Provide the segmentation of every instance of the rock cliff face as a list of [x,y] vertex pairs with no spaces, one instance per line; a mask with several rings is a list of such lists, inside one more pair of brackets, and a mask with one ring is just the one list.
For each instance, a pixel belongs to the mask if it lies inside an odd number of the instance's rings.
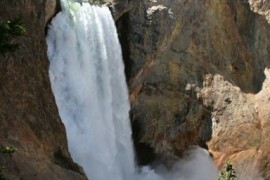
[[[216,162],[221,167],[229,158],[233,161],[239,177],[245,179],[257,179],[261,176],[266,179],[270,179],[270,136],[270,27],[265,17],[269,20],[269,1],[263,0],[225,0],[108,0],[111,4],[121,40],[126,68],[126,74],[130,90],[131,112],[136,147],[141,165],[149,163],[157,156],[165,159],[180,156],[185,149],[192,145],[198,145],[207,148],[211,151]],[[18,150],[6,165],[5,174],[11,179],[84,179],[81,168],[73,163],[67,150],[67,146],[64,127],[60,120],[51,90],[48,75],[48,61],[46,56],[45,29],[46,24],[56,12],[57,2],[53,0],[35,1],[11,0],[0,2],[0,21],[19,16],[26,26],[27,35],[18,39],[21,47],[17,52],[0,57],[0,145],[14,145]],[[260,16],[254,12],[264,15]]]
[[[20,49],[16,52],[0,56],[0,146],[15,146],[18,150],[11,159],[1,159],[1,163],[4,161],[5,168],[4,173],[8,179],[86,179],[82,171],[79,166],[73,163],[67,150],[67,144],[64,127],[59,117],[53,96],[50,88],[50,84],[48,76],[48,62],[46,53],[45,32],[45,21],[50,20],[49,13],[45,14],[45,9],[46,1],[5,0],[0,2],[0,20],[5,21],[16,17],[20,17],[26,29],[27,34],[17,40],[20,45]],[[51,15],[55,12],[51,11]]]
[[270,106],[269,91],[270,39],[270,27],[265,18],[253,12],[248,1],[238,0],[233,1],[225,0],[147,0],[143,1],[132,1],[133,8],[118,19],[117,23],[124,56],[126,64],[126,72],[130,89],[131,113],[136,146],[139,152],[143,151],[154,155],[150,160],[141,155],[141,164],[148,163],[157,155],[166,158],[180,155],[189,145],[199,145],[203,147],[207,145],[217,163],[221,167],[228,158],[232,160],[240,178],[250,177],[256,179],[260,176],[266,179],[270,179],[269,133],[270,117],[269,110]]

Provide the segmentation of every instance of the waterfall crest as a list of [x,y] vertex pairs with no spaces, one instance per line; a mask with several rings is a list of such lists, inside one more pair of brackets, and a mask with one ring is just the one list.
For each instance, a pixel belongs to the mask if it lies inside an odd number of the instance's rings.
[[148,167],[143,167],[139,168],[135,166],[130,124],[129,117],[129,105],[128,92],[126,84],[120,44],[118,38],[114,22],[108,7],[95,6],[62,0],[62,6],[63,10],[54,18],[48,32],[47,40],[48,50],[48,55],[50,62],[49,74],[52,88],[56,101],[60,116],[66,128],[69,150],[73,159],[83,167],[88,177],[93,180],[192,180],[214,180],[216,176],[216,170],[208,154],[200,150],[194,150],[188,160],[182,160],[176,163],[170,170],[163,166],[159,166],[155,169]]

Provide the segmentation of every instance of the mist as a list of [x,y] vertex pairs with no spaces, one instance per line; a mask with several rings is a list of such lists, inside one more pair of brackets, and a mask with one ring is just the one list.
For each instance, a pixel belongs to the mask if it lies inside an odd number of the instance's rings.
[[217,168],[207,150],[197,147],[193,147],[193,148],[189,150],[184,154],[183,158],[176,160],[171,166],[171,168],[169,168],[164,165],[160,163],[154,163],[154,169],[152,169],[148,166],[144,167],[142,167],[140,174],[139,179],[146,180],[217,180],[218,172]]

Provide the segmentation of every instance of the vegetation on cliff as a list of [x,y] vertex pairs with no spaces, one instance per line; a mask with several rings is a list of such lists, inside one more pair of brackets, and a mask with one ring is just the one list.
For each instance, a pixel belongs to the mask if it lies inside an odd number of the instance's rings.
[[19,18],[14,18],[16,19],[0,22],[0,54],[4,54],[8,52],[12,52],[19,48],[19,44],[15,42],[15,37],[21,36],[25,34],[26,31],[24,27]]
[[[0,147],[0,156],[6,158],[8,158],[12,156],[12,155],[17,149],[11,146],[7,146],[5,147]],[[5,176],[4,177],[2,170],[3,172],[4,167],[1,161],[0,164],[0,180],[4,180],[6,179]]]
[[236,174],[235,170],[231,162],[229,161],[227,162],[226,163],[220,173],[218,180],[233,180],[237,177]]

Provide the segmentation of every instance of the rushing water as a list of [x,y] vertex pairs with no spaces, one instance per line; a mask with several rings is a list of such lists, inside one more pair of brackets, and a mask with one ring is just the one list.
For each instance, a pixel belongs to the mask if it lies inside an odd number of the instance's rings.
[[70,9],[65,9],[57,15],[54,19],[47,38],[48,50],[48,54],[50,61],[50,78],[60,115],[66,127],[69,149],[74,160],[82,165],[87,174],[93,179],[102,180],[107,180],[114,176],[116,180],[128,179],[134,172],[134,155],[132,146],[130,125],[129,122],[129,109],[128,92],[125,82],[124,67],[122,62],[121,51],[113,19],[107,7],[91,6],[85,3],[82,7],[77,3],[72,3]]
[[[48,32],[47,41],[50,64],[49,73],[53,91],[61,118],[66,128],[69,150],[73,159],[83,167],[88,177],[93,180],[135,180],[139,179],[148,180],[159,180],[180,179],[179,176],[171,175],[169,171],[162,175],[158,175],[147,167],[143,168],[139,173],[136,169],[133,150],[129,117],[129,104],[127,87],[125,83],[124,66],[122,60],[121,50],[117,35],[116,29],[110,12],[107,7],[91,6],[86,3],[81,4],[62,0],[62,10],[53,20]],[[175,171],[179,174],[180,171]]]

